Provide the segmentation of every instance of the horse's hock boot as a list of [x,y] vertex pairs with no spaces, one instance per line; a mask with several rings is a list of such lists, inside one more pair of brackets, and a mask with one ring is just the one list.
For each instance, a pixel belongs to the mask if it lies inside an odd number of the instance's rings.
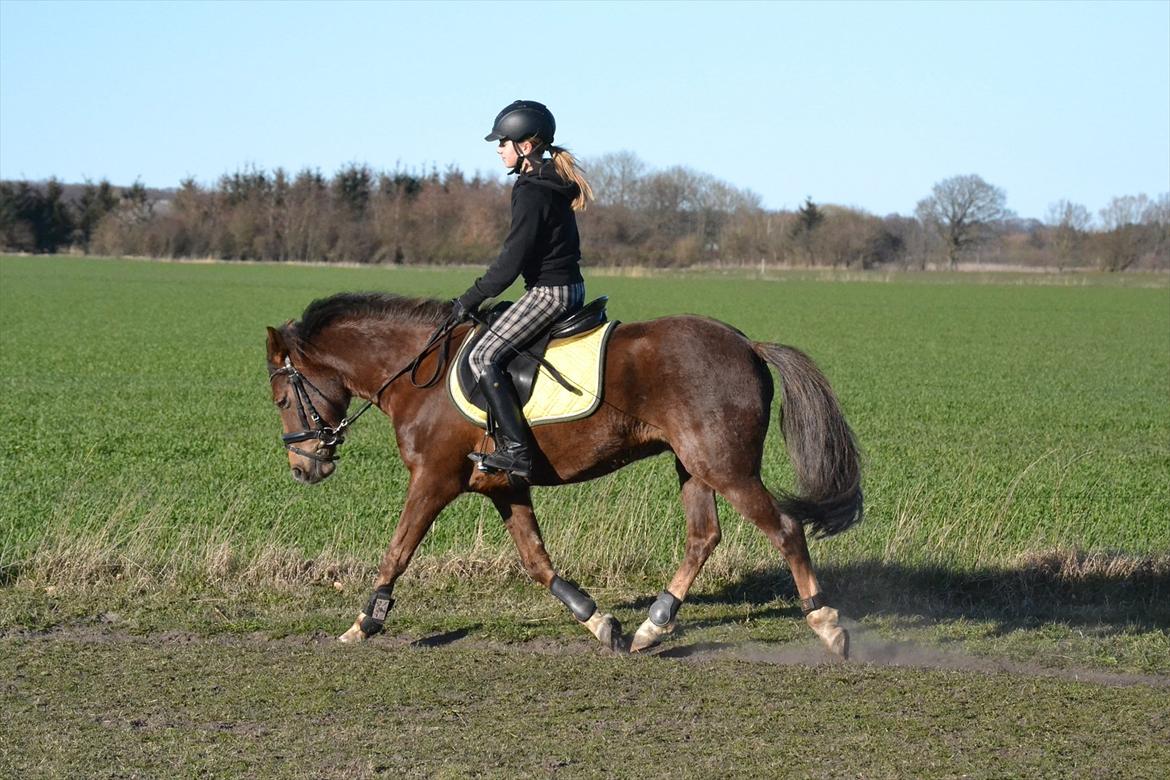
[[504,471],[524,479],[529,477],[532,465],[532,460],[529,445],[529,431],[520,406],[516,390],[507,372],[495,365],[489,365],[480,378],[480,385],[494,423],[493,437],[496,444],[495,451],[478,457],[479,468],[484,471]]

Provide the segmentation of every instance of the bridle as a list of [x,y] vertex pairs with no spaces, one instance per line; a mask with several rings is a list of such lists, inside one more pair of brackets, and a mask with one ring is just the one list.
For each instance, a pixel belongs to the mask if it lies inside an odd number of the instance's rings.
[[[326,424],[314,404],[306,386],[314,391],[318,396],[332,407],[332,402],[306,377],[292,364],[290,356],[286,356],[283,366],[270,372],[270,383],[278,376],[287,376],[294,390],[297,414],[302,427],[302,431],[283,434],[281,438],[286,450],[306,458],[321,462],[337,461],[340,457],[332,453],[326,456],[319,453],[320,447],[334,448],[343,443],[345,430],[352,421],[347,417],[343,417],[336,427]],[[293,445],[313,439],[320,440],[318,451],[307,451]]]
[[[334,449],[344,443],[346,430],[379,399],[382,392],[395,380],[409,372],[412,386],[420,389],[432,386],[439,379],[448,360],[452,333],[458,321],[449,316],[431,335],[418,355],[405,366],[386,380],[359,411],[351,416],[343,416],[335,427],[327,424],[314,405],[309,390],[313,391],[336,412],[338,408],[310,380],[293,365],[290,355],[286,355],[283,366],[270,370],[270,384],[277,376],[287,376],[294,390],[298,418],[303,430],[282,434],[281,439],[285,449],[298,455],[319,462],[335,462],[341,457],[332,452],[324,456],[318,452],[320,448]],[[442,340],[442,349],[434,374],[424,382],[417,381],[417,371],[423,359]],[[318,451],[309,452],[294,445],[313,439],[320,441]]]

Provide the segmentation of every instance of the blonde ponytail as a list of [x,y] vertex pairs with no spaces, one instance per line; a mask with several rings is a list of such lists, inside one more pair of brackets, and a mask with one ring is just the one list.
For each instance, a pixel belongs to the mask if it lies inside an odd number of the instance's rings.
[[582,211],[586,209],[588,202],[594,200],[594,194],[590,185],[584,175],[584,171],[578,166],[574,157],[567,149],[549,144],[548,148],[557,173],[565,182],[573,182],[579,187],[579,194],[572,202],[572,208],[576,211]]

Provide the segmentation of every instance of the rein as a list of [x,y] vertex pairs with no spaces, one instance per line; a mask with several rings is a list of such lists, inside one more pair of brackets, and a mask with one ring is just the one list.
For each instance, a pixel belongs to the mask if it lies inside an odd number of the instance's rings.
[[[270,383],[278,376],[287,376],[293,387],[297,402],[297,411],[302,431],[283,434],[281,439],[285,449],[298,455],[320,462],[334,462],[340,457],[333,453],[322,455],[317,451],[309,452],[293,445],[312,439],[320,440],[320,448],[335,448],[344,443],[345,431],[372,406],[380,400],[380,396],[391,383],[409,372],[412,387],[422,389],[432,386],[438,381],[449,358],[451,340],[454,329],[458,322],[449,317],[431,335],[418,355],[387,379],[383,383],[359,411],[351,416],[344,416],[336,426],[327,425],[314,405],[306,386],[332,407],[332,402],[303,374],[293,364],[290,356],[286,355],[283,366],[270,372]],[[422,361],[440,341],[442,346],[434,374],[424,382],[419,383],[418,372]]]

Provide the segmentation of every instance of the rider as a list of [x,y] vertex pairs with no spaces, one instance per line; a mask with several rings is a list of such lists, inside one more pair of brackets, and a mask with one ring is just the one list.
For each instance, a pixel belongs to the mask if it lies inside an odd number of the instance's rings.
[[594,194],[568,150],[554,145],[555,119],[547,107],[535,101],[517,100],[500,111],[485,141],[498,141],[497,153],[505,167],[518,176],[511,193],[511,227],[500,254],[484,274],[453,302],[453,314],[458,321],[469,317],[485,299],[497,296],[523,274],[526,292],[496,320],[469,355],[470,364],[495,422],[495,452],[472,454],[484,470],[502,470],[527,479],[531,468],[530,436],[514,386],[505,368],[515,351],[538,337],[554,322],[584,306],[584,283],[580,270],[579,236],[574,211],[584,209]]

